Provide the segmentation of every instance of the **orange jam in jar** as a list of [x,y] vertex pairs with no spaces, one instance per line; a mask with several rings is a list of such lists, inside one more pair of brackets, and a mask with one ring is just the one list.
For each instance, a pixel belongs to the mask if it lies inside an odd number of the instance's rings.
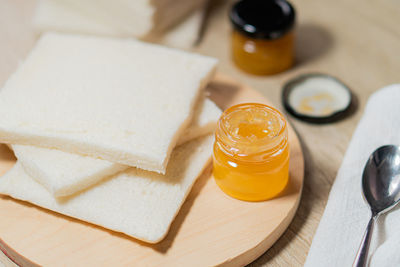
[[280,193],[286,187],[289,177],[289,155],[287,125],[286,121],[281,113],[277,110],[267,105],[254,103],[249,103],[232,106],[223,113],[218,123],[216,134],[216,139],[214,144],[213,163],[213,176],[218,186],[227,194],[235,198],[248,201],[260,201],[272,198]]
[[233,7],[230,14],[230,19],[234,29],[232,35],[232,57],[235,64],[244,71],[252,74],[261,75],[269,75],[278,73],[288,69],[293,65],[294,59],[294,36],[293,29],[295,21],[295,12],[293,7],[286,0],[243,0],[236,3]]

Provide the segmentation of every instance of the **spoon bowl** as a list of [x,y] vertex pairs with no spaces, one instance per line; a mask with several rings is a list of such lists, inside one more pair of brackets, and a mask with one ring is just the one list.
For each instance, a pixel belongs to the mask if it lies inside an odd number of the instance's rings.
[[400,147],[393,145],[387,145],[378,148],[370,156],[365,166],[362,177],[362,186],[364,198],[365,198],[371,209],[371,218],[369,222],[355,260],[352,267],[362,267],[367,265],[368,255],[368,251],[375,222],[379,215],[393,208],[400,201]]
[[370,206],[373,214],[378,214],[386,211],[390,209],[398,203],[400,199],[400,146],[387,145],[379,148],[369,157],[364,170],[362,180],[362,185],[364,197]]

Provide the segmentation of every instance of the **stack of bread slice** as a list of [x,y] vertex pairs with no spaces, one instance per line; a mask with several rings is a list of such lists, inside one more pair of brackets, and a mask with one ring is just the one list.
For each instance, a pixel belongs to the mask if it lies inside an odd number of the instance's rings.
[[196,179],[207,165],[211,155],[213,140],[212,132],[221,112],[215,104],[204,96],[203,90],[211,80],[215,71],[216,59],[171,49],[130,39],[117,39],[50,33],[43,35],[25,61],[9,79],[0,92],[0,142],[8,144],[13,149],[18,160],[15,166],[0,179],[0,193],[79,219],[152,243],[160,241],[164,237]]
[[90,34],[107,36],[122,37],[134,37],[154,42],[166,44],[174,47],[185,48],[190,47],[197,37],[205,7],[206,0],[144,0],[126,1],[120,0],[116,1],[92,0],[81,1],[75,0],[39,0],[33,20],[34,27],[38,32],[53,31]]

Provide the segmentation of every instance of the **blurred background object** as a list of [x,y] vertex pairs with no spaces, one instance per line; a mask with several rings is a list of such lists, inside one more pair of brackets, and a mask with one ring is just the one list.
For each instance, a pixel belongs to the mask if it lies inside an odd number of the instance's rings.
[[266,75],[275,74],[286,70],[292,66],[294,61],[294,38],[293,29],[295,22],[295,11],[291,4],[284,0],[243,0],[234,4],[230,13],[230,19],[234,29],[232,35],[232,52],[233,60],[240,69],[251,74],[262,75]]
[[53,31],[121,37],[135,37],[147,41],[165,44],[169,46],[181,48],[189,48],[196,42],[202,22],[204,11],[208,0],[139,0],[131,1],[121,0],[117,1],[99,0],[88,0],[84,1],[72,0],[40,0],[38,1],[33,21],[34,27],[38,33],[49,31]]

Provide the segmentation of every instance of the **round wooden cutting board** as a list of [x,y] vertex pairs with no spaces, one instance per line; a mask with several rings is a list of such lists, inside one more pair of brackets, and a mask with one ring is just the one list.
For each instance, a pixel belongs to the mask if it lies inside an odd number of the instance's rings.
[[[15,262],[21,265],[36,264],[47,266],[115,266],[212,266],[216,265],[233,266],[248,264],[270,248],[286,229],[294,216],[300,200],[304,175],[304,163],[300,144],[295,132],[289,126],[290,160],[290,183],[282,194],[273,200],[261,202],[245,202],[234,199],[224,194],[217,186],[211,176],[211,165],[199,178],[174,221],[166,238],[158,244],[147,244],[125,235],[110,231],[103,228],[42,209],[24,202],[14,200],[8,197],[0,197],[0,249]],[[261,94],[222,75],[218,75],[208,88],[211,97],[223,110],[234,104],[246,102],[256,102],[270,104]],[[0,176],[13,166],[15,160],[13,153],[4,145],[0,145]]]

